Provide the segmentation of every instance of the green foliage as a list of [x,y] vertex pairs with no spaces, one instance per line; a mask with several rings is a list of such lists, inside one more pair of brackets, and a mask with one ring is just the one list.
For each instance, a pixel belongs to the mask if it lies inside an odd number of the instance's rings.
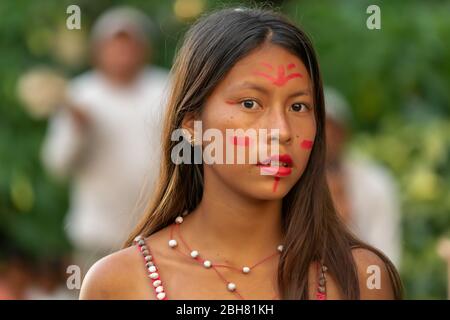
[[[450,128],[449,114],[450,90],[450,18],[450,3],[442,1],[291,1],[275,2],[287,14],[310,34],[316,47],[326,84],[336,87],[349,99],[354,115],[353,127],[354,145],[389,167],[398,179],[403,203],[404,253],[401,271],[408,298],[445,298],[445,264],[436,255],[436,240],[450,231]],[[66,65],[55,55],[54,38],[65,23],[67,5],[78,4],[82,11],[82,28],[81,33],[84,37],[97,16],[107,7],[126,3],[141,9],[152,17],[158,27],[159,35],[154,41],[154,63],[169,68],[179,40],[192,20],[181,21],[174,16],[174,1],[127,1],[89,0],[67,1],[48,0],[44,1],[0,1],[0,45],[2,52],[0,67],[0,232],[33,255],[52,255],[64,253],[70,248],[63,229],[63,221],[68,204],[66,185],[51,180],[42,169],[39,154],[47,122],[41,120],[34,120],[25,112],[16,95],[16,84],[19,77],[31,66],[46,64],[63,71],[70,76],[87,69],[87,59],[76,65]],[[372,3],[381,6],[382,30],[367,30],[366,25],[366,7]],[[204,9],[209,10],[240,2],[208,1]],[[255,3],[248,1],[244,5]]]

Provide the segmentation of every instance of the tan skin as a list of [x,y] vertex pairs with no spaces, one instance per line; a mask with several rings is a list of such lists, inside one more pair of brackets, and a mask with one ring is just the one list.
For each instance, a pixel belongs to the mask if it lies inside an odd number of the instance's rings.
[[[225,133],[225,128],[279,128],[279,154],[286,153],[293,158],[292,175],[281,177],[275,192],[273,187],[274,177],[261,175],[258,167],[253,164],[204,165],[204,195],[198,207],[187,216],[180,228],[183,237],[190,246],[199,250],[200,254],[214,263],[222,263],[239,267],[250,265],[275,252],[278,244],[282,241],[281,224],[281,200],[301,176],[309,158],[310,149],[300,148],[300,142],[306,139],[314,140],[316,129],[310,80],[304,64],[294,55],[279,46],[265,45],[239,61],[230,71],[209,97],[198,120],[203,120],[203,129],[217,128]],[[227,290],[225,285],[212,269],[206,269],[193,259],[181,254],[179,249],[188,254],[187,249],[180,245],[177,250],[170,248],[167,243],[170,238],[170,228],[166,227],[148,237],[146,242],[154,256],[168,299],[237,299],[235,295]],[[147,275],[142,256],[136,247],[130,247],[103,258],[90,269],[83,283],[80,299],[157,299]],[[276,281],[278,259],[278,255],[255,268],[247,275],[223,268],[219,269],[225,278],[236,283],[238,290],[245,299],[272,299],[278,292]],[[392,288],[383,263],[375,254],[359,248],[353,252],[360,273],[362,299],[392,299]],[[260,62],[269,62],[275,67],[272,73],[276,75],[277,66],[295,64],[296,68],[288,71],[300,73],[303,77],[294,77],[280,86],[255,71],[271,72],[263,67]],[[369,264],[378,264],[381,269],[382,285],[380,290],[368,290],[365,285],[367,275],[365,271]],[[340,299],[341,295],[333,279],[330,275],[327,279],[327,299]],[[315,299],[317,276],[315,266],[311,265],[309,276],[310,298]],[[193,116],[187,116],[182,126],[193,132]],[[257,85],[265,90],[244,88],[243,83]],[[251,144],[246,148],[256,147]]]

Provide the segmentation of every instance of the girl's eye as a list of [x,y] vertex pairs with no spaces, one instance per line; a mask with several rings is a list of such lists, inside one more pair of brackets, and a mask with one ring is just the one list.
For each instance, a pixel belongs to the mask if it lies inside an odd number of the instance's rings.
[[253,110],[258,108],[259,106],[257,102],[253,100],[248,99],[246,100],[241,101],[241,105],[245,108],[247,109],[251,109]]
[[308,111],[307,110],[309,109],[307,105],[303,103],[295,103],[291,105],[291,109],[296,112]]

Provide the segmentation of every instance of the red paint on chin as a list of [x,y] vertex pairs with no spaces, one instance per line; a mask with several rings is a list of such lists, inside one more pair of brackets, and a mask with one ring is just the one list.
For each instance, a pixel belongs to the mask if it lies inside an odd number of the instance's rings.
[[311,149],[313,145],[313,141],[309,140],[303,140],[300,145],[302,147],[300,148],[307,149]]
[[274,180],[273,188],[273,192],[276,192],[277,187],[280,180],[280,177],[275,177]]
[[239,146],[249,146],[250,144],[250,138],[247,136],[242,136],[244,137],[238,136],[233,136],[231,139],[232,144]]

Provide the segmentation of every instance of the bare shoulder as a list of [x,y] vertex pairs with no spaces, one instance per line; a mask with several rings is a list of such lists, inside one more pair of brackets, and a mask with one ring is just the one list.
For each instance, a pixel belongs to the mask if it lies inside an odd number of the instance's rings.
[[145,270],[142,258],[136,246],[132,246],[111,254],[97,261],[88,271],[83,281],[80,294],[80,299],[137,299],[148,296],[147,287],[142,284],[147,284]]
[[363,248],[356,248],[351,251],[357,268],[360,290],[360,298],[364,300],[376,299],[387,300],[395,299],[394,294],[393,285],[386,264],[381,257],[371,250]]
[[[144,259],[142,254],[136,245],[120,250],[103,258],[98,261],[90,268],[85,277],[82,286],[79,299],[154,299],[154,293],[150,285]],[[152,255],[155,254],[158,258],[158,265],[166,265],[167,258],[169,253],[164,250],[167,246],[165,244],[169,236],[169,228],[165,227],[149,236],[145,240],[147,246],[151,251]]]

